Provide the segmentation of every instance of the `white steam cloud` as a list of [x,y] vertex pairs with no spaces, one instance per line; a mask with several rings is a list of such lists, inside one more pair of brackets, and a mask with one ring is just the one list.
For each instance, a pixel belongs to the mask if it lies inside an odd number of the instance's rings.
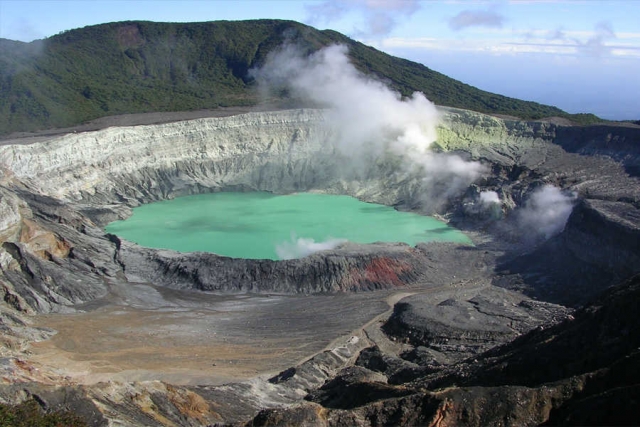
[[484,191],[479,194],[480,201],[483,205],[500,204],[501,202],[498,193],[494,191]]
[[464,189],[485,171],[482,165],[476,162],[467,162],[458,156],[433,152],[430,147],[437,137],[436,128],[439,117],[435,107],[421,92],[416,92],[409,99],[404,99],[381,82],[368,77],[359,72],[349,61],[346,47],[339,45],[327,47],[309,56],[302,55],[299,49],[291,45],[286,45],[281,49],[271,54],[261,69],[252,71],[253,75],[263,87],[282,89],[287,88],[294,96],[316,105],[328,108],[327,122],[334,132],[339,150],[353,159],[374,159],[384,154],[399,156],[404,160],[405,172],[421,172],[427,194],[425,199],[447,198]]
[[533,193],[519,214],[519,225],[530,232],[525,234],[535,234],[544,236],[547,239],[557,234],[563,230],[572,211],[575,198],[574,194],[569,195],[565,194],[558,188],[550,185],[546,185]]
[[348,241],[344,239],[328,238],[327,240],[320,242],[315,242],[315,240],[311,238],[297,238],[293,233],[290,240],[282,242],[276,245],[276,253],[281,260],[295,259],[305,257],[317,252],[332,249]]

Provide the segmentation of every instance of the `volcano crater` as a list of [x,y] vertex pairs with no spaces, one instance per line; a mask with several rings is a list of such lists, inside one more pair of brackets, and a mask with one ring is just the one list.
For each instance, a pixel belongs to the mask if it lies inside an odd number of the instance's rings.
[[[374,332],[363,332],[370,322],[390,312],[387,303],[416,292],[427,297],[408,300],[439,304],[453,298],[481,302],[483,289],[499,287],[513,305],[530,298],[576,307],[611,284],[640,271],[640,186],[636,175],[640,157],[640,130],[612,125],[606,133],[599,129],[589,143],[581,147],[576,141],[586,132],[585,128],[496,118],[468,111],[441,107],[442,118],[433,150],[482,164],[483,174],[473,183],[452,193],[446,180],[425,180],[421,170],[403,168],[399,157],[367,154],[354,158],[335,145],[335,130],[326,125],[325,110],[306,109],[260,112],[149,125],[115,127],[58,136],[32,144],[0,145],[1,277],[6,302],[11,310],[2,310],[7,324],[30,323],[29,314],[38,314],[32,327],[16,331],[17,348],[49,334],[48,326],[61,331],[55,339],[38,343],[32,361],[59,382],[92,384],[110,378],[146,380],[159,379],[175,383],[215,384],[273,373],[313,356],[308,363],[339,369],[321,355],[342,337],[354,337],[339,358],[342,364],[364,347]],[[441,218],[469,235],[475,246],[444,243],[410,245],[394,243],[347,244],[300,259],[277,261],[230,258],[202,252],[186,253],[141,247],[102,230],[108,223],[130,216],[133,206],[187,195],[225,191],[263,191],[280,194],[308,191],[352,196],[362,200]],[[523,219],[533,194],[547,185],[573,196],[566,223],[549,235]],[[109,338],[87,346],[83,355],[77,329],[79,322],[95,324],[85,329],[85,338],[108,332]],[[526,329],[545,321],[541,309],[533,308]],[[428,355],[434,360],[458,360],[445,344],[443,352]],[[269,393],[242,415],[250,413],[274,397]],[[164,335],[143,328],[147,325],[163,325]],[[219,369],[220,364],[240,363],[237,369]],[[406,330],[421,319],[403,319]],[[204,337],[212,344],[207,347],[196,343]],[[555,316],[563,310],[543,308]],[[27,378],[40,381],[44,378],[21,373]],[[288,384],[289,393],[301,384]],[[612,134],[620,148],[611,146]],[[194,357],[207,352],[215,357]],[[165,352],[165,360],[152,355]],[[85,364],[71,372],[80,360]],[[294,348],[285,358],[281,352]],[[137,357],[145,364],[131,363]]]

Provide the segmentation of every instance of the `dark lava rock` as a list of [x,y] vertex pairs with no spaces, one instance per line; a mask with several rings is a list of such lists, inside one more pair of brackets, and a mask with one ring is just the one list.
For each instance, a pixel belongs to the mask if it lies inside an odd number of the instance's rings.
[[327,426],[322,414],[325,410],[322,406],[306,402],[308,403],[296,405],[285,410],[277,409],[262,410],[254,419],[244,425],[248,427],[290,426]]
[[385,354],[376,346],[362,350],[356,361],[356,366],[361,366],[373,371],[383,373],[386,377],[388,384],[401,384],[409,382],[426,374],[437,370],[438,363],[432,360],[425,362],[420,359],[421,364],[415,363],[417,358],[407,357],[397,357]]
[[638,422],[638,408],[640,404],[640,385],[636,384],[629,386],[616,388],[581,399],[576,399],[571,401],[557,410],[552,412],[549,420],[543,425],[606,426],[624,426],[633,425]]
[[556,321],[567,315],[567,309],[556,305],[525,300],[521,296],[498,288],[491,287],[480,290],[478,294],[467,300],[449,299],[435,304],[428,293],[408,297],[396,304],[392,315],[382,328],[387,334],[421,348],[421,358],[431,365],[435,363],[448,364],[479,353],[499,344],[507,342],[538,325]]
[[580,127],[558,127],[554,142],[568,152],[594,156],[606,156],[623,163],[628,173],[633,176],[640,176],[640,131],[637,127],[625,126],[614,127],[604,124]]
[[335,377],[324,384],[323,386],[307,395],[304,399],[318,403],[325,407],[343,409],[349,409],[357,407],[373,401],[390,398],[404,396],[412,393],[413,391],[387,385],[385,377],[367,369],[357,366],[353,366],[343,370]]
[[[429,383],[429,387],[444,387],[454,384],[493,386],[502,385],[516,385],[534,386],[602,369],[638,352],[640,345],[640,319],[637,314],[640,310],[640,274],[612,288],[559,324],[548,327],[541,326],[507,344],[488,351],[472,361],[458,365],[445,377]],[[640,372],[636,365],[634,381],[640,380]]]
[[128,278],[133,281],[151,281],[156,284],[176,289],[194,289],[208,291],[235,291],[301,293],[374,290],[400,288],[415,284],[423,276],[424,253],[405,244],[377,243],[368,245],[346,244],[334,250],[321,252],[301,259],[278,261],[228,258],[209,253],[179,253],[175,251],[147,249],[123,241],[118,257]]
[[[455,365],[443,367],[443,372],[426,376],[402,387],[373,381],[367,370],[345,370],[307,398],[323,406],[299,406],[289,409],[263,411],[257,420],[263,425],[287,425],[300,419],[301,414],[313,415],[304,419],[312,425],[354,425],[358,426],[391,425],[455,425],[478,426],[494,425],[513,426],[558,425],[638,425],[640,418],[637,407],[640,378],[640,331],[637,313],[640,300],[640,275],[610,290],[563,322],[551,327],[540,327],[507,344]],[[387,370],[388,364],[376,349],[369,348],[363,359],[372,366]]]
[[582,200],[575,207],[563,232],[529,253],[500,263],[497,271],[503,275],[494,279],[494,284],[522,291],[534,297],[574,307],[583,304],[608,287],[640,271],[640,208],[633,204],[619,201],[589,200]]

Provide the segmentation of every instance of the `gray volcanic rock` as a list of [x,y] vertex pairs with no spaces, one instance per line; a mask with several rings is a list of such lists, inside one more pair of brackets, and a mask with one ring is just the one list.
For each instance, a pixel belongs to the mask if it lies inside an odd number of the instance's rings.
[[[446,376],[435,379],[424,378],[430,387],[445,387],[449,384],[481,385],[490,386],[515,384],[533,386],[595,371],[608,366],[611,372],[621,374],[617,380],[625,385],[636,384],[638,379],[637,361],[639,357],[640,327],[636,314],[640,306],[640,276],[637,275],[613,287],[560,323],[549,326],[541,326],[505,345],[488,351],[481,356],[464,362],[447,372]],[[622,374],[625,366],[636,366],[635,370]]]
[[335,426],[341,425],[368,426],[393,424],[430,425],[464,425],[473,426],[496,425],[516,426],[529,425],[636,425],[639,421],[637,409],[638,369],[640,355],[637,349],[639,334],[637,315],[639,276],[611,289],[595,302],[576,312],[575,316],[549,328],[540,327],[505,345],[435,373],[427,373],[415,381],[398,385],[387,384],[362,368],[346,370],[306,398],[314,401],[317,405],[298,405],[285,409],[261,411],[249,425],[287,424],[302,419],[308,424]]
[[282,261],[235,259],[208,253],[180,253],[172,251],[147,249],[122,241],[119,245],[118,259],[129,281],[150,281],[157,284],[177,289],[194,289],[208,291],[305,293],[388,289],[413,285],[422,275],[422,266],[424,259],[422,252],[405,244],[378,244],[364,245],[346,244],[335,250],[325,251],[300,259]]
[[107,294],[106,283],[118,275],[121,269],[114,261],[115,245],[104,236],[91,222],[64,203],[49,197],[31,193],[24,189],[16,188],[14,192],[24,204],[23,215],[17,236],[14,241],[5,241],[2,246],[5,254],[5,264],[2,271],[4,277],[12,286],[14,291],[27,306],[39,312],[62,311],[73,305],[96,299]]
[[491,287],[482,289],[470,299],[457,298],[436,302],[427,294],[410,296],[395,305],[393,314],[382,328],[387,334],[421,348],[419,360],[426,365],[453,363],[487,350],[495,346],[509,341],[541,324],[556,323],[568,315],[568,310],[562,306],[523,299],[520,295],[498,288]]
[[564,127],[559,127],[556,133],[555,143],[561,146],[568,152],[592,156],[607,156],[622,163],[629,174],[635,176],[640,176],[640,135],[638,131],[638,126],[625,126],[620,129],[615,129],[607,125],[595,125],[576,128]]
[[593,200],[581,200],[574,209],[563,232],[529,253],[501,263],[499,269],[503,276],[496,278],[493,282],[500,286],[521,290],[535,297],[568,305],[577,306],[587,301],[603,289],[640,271],[640,209],[632,204],[619,201]]

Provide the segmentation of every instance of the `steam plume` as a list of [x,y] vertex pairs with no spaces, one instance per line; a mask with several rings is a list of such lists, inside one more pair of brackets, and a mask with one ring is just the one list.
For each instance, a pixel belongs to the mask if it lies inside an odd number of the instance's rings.
[[279,50],[271,54],[261,69],[252,71],[253,75],[263,87],[289,90],[296,97],[313,104],[328,108],[327,122],[336,135],[338,148],[352,158],[376,158],[384,154],[399,156],[404,160],[405,172],[421,172],[424,184],[427,202],[439,198],[447,198],[465,188],[485,170],[479,163],[465,161],[458,156],[433,152],[429,148],[436,138],[436,127],[438,120],[438,113],[434,105],[421,93],[417,92],[407,99],[402,99],[401,95],[391,90],[383,83],[363,75],[348,60],[346,47],[339,45],[329,46],[309,56],[302,55],[298,47],[286,45]]
[[290,241],[285,241],[276,245],[276,253],[281,260],[302,258],[320,251],[333,249],[347,241],[348,240],[343,239],[329,238],[322,242],[315,242],[315,240],[311,238],[296,238],[295,234],[292,234]]
[[575,199],[575,195],[566,195],[558,188],[550,185],[546,185],[533,193],[519,214],[519,220],[520,226],[524,228],[528,235],[540,235],[547,239],[561,232],[564,228],[573,208],[573,204]]
[[480,202],[484,205],[498,204],[500,203],[500,199],[498,193],[494,191],[484,191],[479,194]]

